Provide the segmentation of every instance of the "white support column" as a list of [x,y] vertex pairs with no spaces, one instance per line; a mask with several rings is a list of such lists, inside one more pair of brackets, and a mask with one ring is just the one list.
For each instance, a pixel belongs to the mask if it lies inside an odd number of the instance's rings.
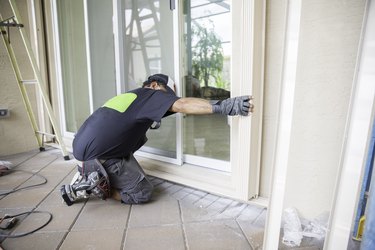
[[94,111],[93,91],[92,86],[92,66],[91,59],[90,40],[90,34],[89,17],[88,8],[89,1],[87,0],[83,0],[84,6],[84,19],[86,48],[87,71],[88,77],[88,84],[90,108],[90,113],[93,113]]
[[350,116],[347,123],[347,137],[342,154],[341,167],[336,186],[335,196],[331,212],[330,223],[324,249],[347,249],[348,241],[351,234],[353,219],[354,218],[357,204],[357,198],[360,188],[362,171],[366,161],[369,139],[370,134],[374,117],[375,95],[375,3],[372,1],[367,1],[367,5],[366,12],[363,24],[362,39],[362,43],[357,62],[357,76],[354,81],[352,95]]
[[124,69],[125,61],[124,63],[125,54],[124,50],[125,36],[124,31],[125,29],[123,19],[122,10],[123,12],[122,0],[113,0],[113,26],[114,40],[115,58],[116,80],[116,88],[117,94],[125,93],[125,74]]
[[294,94],[296,81],[297,61],[299,40],[301,5],[301,0],[289,0],[287,7],[287,13],[285,34],[284,55],[283,61],[282,82],[279,110],[279,117],[276,148],[275,152],[274,161],[271,192],[266,223],[265,234],[264,238],[263,249],[268,250],[278,249],[280,230],[282,218],[283,206],[286,182],[289,156],[289,149],[292,125],[294,98]]

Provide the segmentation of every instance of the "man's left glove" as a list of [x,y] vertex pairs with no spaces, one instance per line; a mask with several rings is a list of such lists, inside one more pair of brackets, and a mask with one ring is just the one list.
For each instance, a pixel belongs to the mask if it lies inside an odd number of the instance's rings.
[[238,97],[230,98],[220,101],[215,104],[212,105],[213,114],[214,113],[219,113],[225,115],[234,116],[236,115],[247,116],[249,112],[252,112],[253,108],[253,104],[249,103],[252,99],[252,97],[250,96],[240,96]]

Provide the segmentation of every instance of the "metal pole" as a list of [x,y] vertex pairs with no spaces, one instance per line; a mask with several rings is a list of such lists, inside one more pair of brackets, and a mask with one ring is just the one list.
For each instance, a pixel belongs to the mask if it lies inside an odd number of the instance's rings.
[[366,209],[366,205],[368,201],[368,195],[367,195],[370,189],[371,181],[371,177],[373,170],[375,154],[375,122],[372,127],[372,132],[370,141],[369,146],[367,158],[363,177],[361,190],[358,203],[358,207],[353,230],[353,235],[354,239],[358,239],[361,237],[360,232],[360,224],[361,218],[365,215]]
[[[374,250],[375,248],[375,171],[373,171],[372,176],[372,182],[370,186],[370,188],[368,200],[368,204],[366,210],[367,211],[365,219],[365,226],[363,235],[363,239],[361,245],[361,250]],[[372,152],[374,154],[375,154],[373,150]]]

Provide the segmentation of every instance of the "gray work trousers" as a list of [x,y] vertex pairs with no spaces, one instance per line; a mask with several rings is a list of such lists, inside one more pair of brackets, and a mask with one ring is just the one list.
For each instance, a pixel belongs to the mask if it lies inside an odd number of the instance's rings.
[[106,166],[105,162],[103,165],[109,177],[111,188],[117,189],[120,193],[122,202],[128,204],[135,204],[147,202],[151,199],[153,188],[152,184],[139,164],[131,153],[129,156],[107,166]]
[[83,163],[83,168],[78,165],[78,171],[83,174],[87,176],[93,171],[97,171],[96,164],[100,163],[108,175],[109,180],[110,184],[110,188],[118,190],[120,193],[122,202],[128,204],[136,204],[148,202],[151,198],[153,189],[153,185],[152,184],[147,177],[145,173],[134,157],[132,153],[127,157],[120,159],[98,160],[100,161],[91,160]]

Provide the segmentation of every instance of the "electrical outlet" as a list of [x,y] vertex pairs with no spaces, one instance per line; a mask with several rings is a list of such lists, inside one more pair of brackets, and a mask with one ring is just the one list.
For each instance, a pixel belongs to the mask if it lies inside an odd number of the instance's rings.
[[0,108],[0,118],[4,118],[9,116],[9,110],[8,109]]

